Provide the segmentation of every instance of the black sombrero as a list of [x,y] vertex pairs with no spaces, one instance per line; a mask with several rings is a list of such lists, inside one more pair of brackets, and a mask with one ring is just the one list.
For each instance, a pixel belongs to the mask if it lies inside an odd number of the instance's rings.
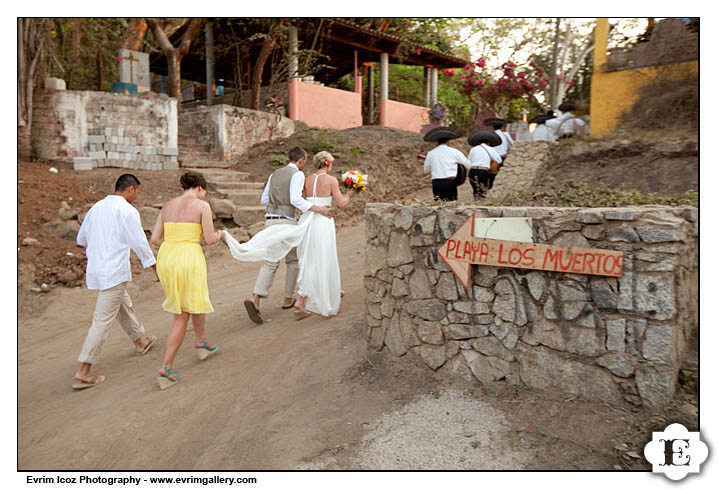
[[448,127],[441,126],[432,129],[424,135],[424,141],[431,142],[435,142],[441,139],[455,139],[461,137],[461,134],[454,130]]
[[507,123],[507,121],[503,119],[493,117],[495,118],[490,118],[483,121],[484,124],[488,126],[501,125],[503,125]]
[[536,116],[529,121],[531,123],[540,124],[544,123],[548,120],[553,119],[553,118],[554,117],[543,114],[545,115],[540,115]]
[[555,116],[555,112],[552,110],[547,110],[545,114],[548,118],[554,118]]
[[557,108],[562,112],[567,112],[571,111],[576,110],[576,108],[575,104],[568,102],[562,104]]
[[497,134],[493,132],[487,131],[478,131],[469,136],[468,142],[472,147],[484,143],[490,146],[499,146],[502,142],[501,138]]

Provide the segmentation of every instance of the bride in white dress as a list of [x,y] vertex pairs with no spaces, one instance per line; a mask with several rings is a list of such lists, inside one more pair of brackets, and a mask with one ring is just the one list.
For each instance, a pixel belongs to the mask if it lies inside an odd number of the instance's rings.
[[[278,261],[296,246],[299,262],[298,295],[295,307],[295,318],[299,320],[308,316],[310,311],[326,317],[336,314],[340,305],[341,291],[341,282],[337,251],[334,219],[310,211],[302,215],[296,225],[277,225],[266,228],[256,234],[246,243],[240,244],[229,233],[225,233],[225,239],[233,257],[241,261]],[[334,158],[329,152],[323,151],[316,154],[313,159],[315,171],[306,178],[304,190],[307,200],[316,205],[345,207],[354,193],[352,188],[344,195],[340,190],[338,180],[330,174]]]

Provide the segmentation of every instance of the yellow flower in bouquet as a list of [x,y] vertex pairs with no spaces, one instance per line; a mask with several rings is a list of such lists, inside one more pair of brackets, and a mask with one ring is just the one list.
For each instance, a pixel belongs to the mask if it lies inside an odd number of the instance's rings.
[[367,186],[368,179],[368,175],[359,173],[359,171],[351,170],[346,172],[341,175],[341,180],[345,186],[345,187],[356,190],[358,192],[366,190]]

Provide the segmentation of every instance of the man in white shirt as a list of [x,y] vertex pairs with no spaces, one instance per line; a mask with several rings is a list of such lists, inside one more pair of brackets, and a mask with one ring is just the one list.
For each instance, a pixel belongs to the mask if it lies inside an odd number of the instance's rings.
[[99,291],[92,323],[78,359],[81,364],[75,375],[76,382],[72,385],[76,390],[95,386],[105,380],[105,376],[96,376],[91,373],[91,368],[97,361],[113,320],[117,317],[123,329],[135,345],[135,354],[140,357],[148,352],[156,340],[156,336],[145,336],[145,329],[137,319],[126,286],[132,279],[129,260],[131,248],[141,261],[144,268],[155,268],[156,260],[144,233],[139,213],[132,205],[140,194],[140,182],[133,174],[122,174],[115,183],[115,192],[92,206],[83,221],[77,236],[78,245],[84,248],[87,257],[86,282],[88,289]]
[[498,118],[491,118],[484,121],[484,124],[493,127],[494,131],[501,139],[501,144],[493,148],[503,160],[505,158],[509,150],[514,143],[513,139],[509,133],[503,130],[506,124],[514,121],[510,120],[506,120]]
[[556,141],[556,137],[553,131],[548,126],[548,121],[552,121],[551,120],[548,115],[540,115],[531,119],[529,123],[533,123],[538,124],[531,134],[531,141],[543,141],[554,142]]
[[473,145],[468,157],[471,166],[469,172],[469,180],[472,185],[474,200],[483,199],[493,183],[492,174],[490,173],[491,161],[501,164],[503,160],[496,150],[497,147],[492,147],[487,143],[495,143],[488,132],[482,131],[474,134],[468,141]]
[[581,119],[575,116],[572,111],[576,110],[576,106],[573,103],[567,102],[560,105],[558,109],[563,113],[555,119],[557,125],[555,131],[558,138],[567,138],[575,136],[582,136],[586,134],[586,123]]
[[437,146],[433,149],[429,151],[424,159],[424,173],[431,173],[432,183],[432,189],[435,200],[457,201],[458,196],[456,179],[457,173],[457,164],[464,165],[467,169],[471,166],[465,155],[458,149],[448,146],[447,142],[460,136],[458,133],[448,134],[441,134],[446,137],[436,138]]
[[[261,204],[267,207],[265,215],[265,228],[280,224],[297,224],[296,210],[301,212],[314,211],[331,218],[331,209],[327,206],[317,206],[304,199],[302,195],[305,179],[303,171],[308,156],[305,150],[298,146],[291,149],[288,153],[288,165],[272,173],[268,179],[261,198]],[[262,324],[263,320],[260,310],[260,298],[267,297],[273,282],[279,262],[266,261],[262,266],[256,280],[252,297],[244,301],[244,305],[250,318],[254,323]],[[285,284],[284,299],[282,305],[283,310],[293,308],[295,302],[294,293],[299,272],[297,253],[295,248],[288,253],[285,258],[287,269]]]

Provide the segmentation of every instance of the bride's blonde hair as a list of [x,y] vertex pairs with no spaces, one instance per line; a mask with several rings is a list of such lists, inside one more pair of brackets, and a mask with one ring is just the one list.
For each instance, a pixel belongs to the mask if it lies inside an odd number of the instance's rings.
[[320,169],[328,165],[333,162],[334,158],[328,151],[322,151],[313,156],[313,164],[315,168]]

